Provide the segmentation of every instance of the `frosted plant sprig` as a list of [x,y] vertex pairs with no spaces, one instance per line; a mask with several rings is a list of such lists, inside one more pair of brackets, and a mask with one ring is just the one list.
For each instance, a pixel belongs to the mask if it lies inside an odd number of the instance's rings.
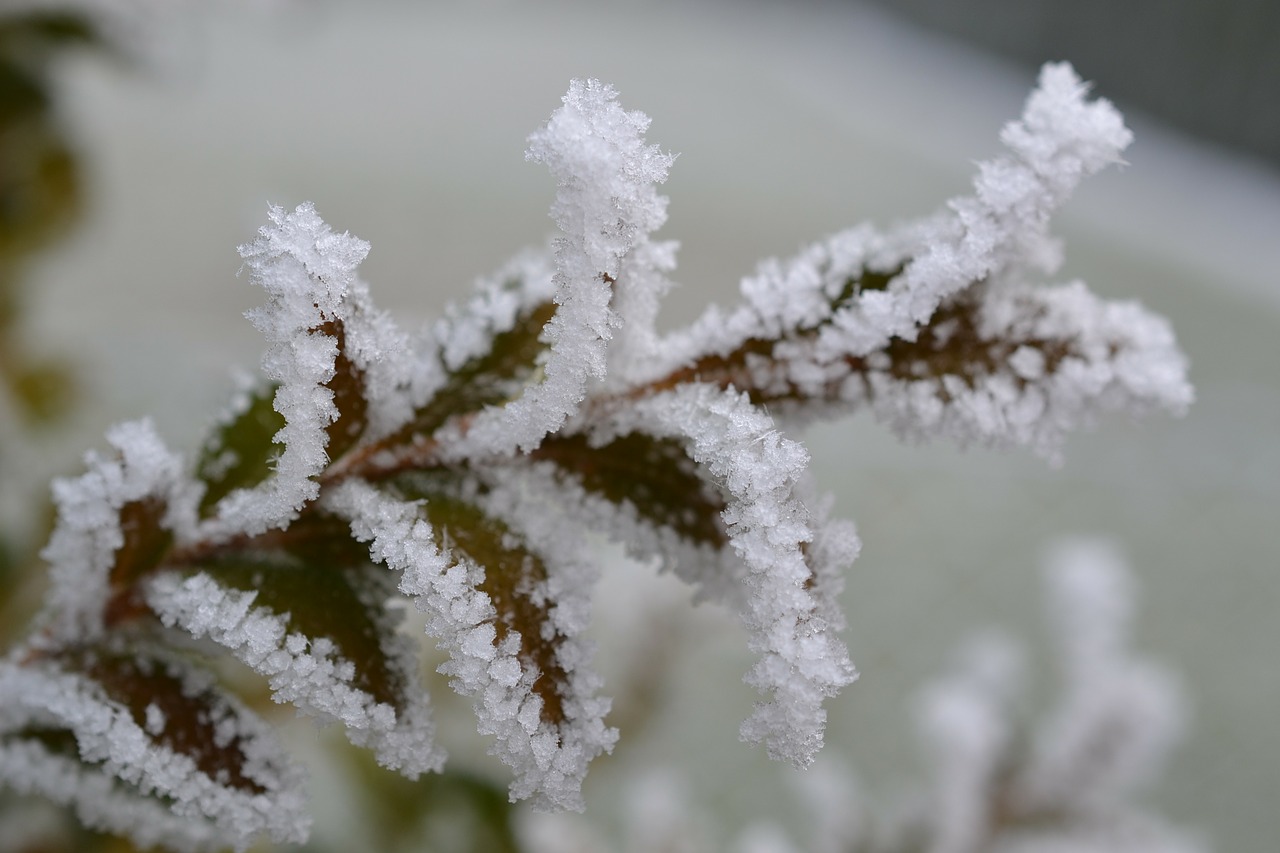
[[773,415],[814,417],[865,406],[906,434],[1057,450],[1061,435],[1111,408],[1181,410],[1191,398],[1183,360],[1165,323],[1135,305],[1103,303],[1078,283],[1044,289],[1030,282],[1056,261],[1047,218],[1081,178],[1117,159],[1129,136],[1111,105],[1092,100],[1068,66],[1047,66],[1022,118],[1004,130],[1007,154],[981,167],[974,194],[925,222],[883,236],[864,226],[817,244],[789,262],[766,262],[743,285],[744,305],[728,314],[712,309],[688,328],[660,337],[653,322],[674,265],[674,244],[653,239],[666,218],[666,199],[656,193],[674,159],[646,140],[648,117],[623,110],[612,87],[576,80],[546,126],[530,136],[529,159],[547,165],[558,185],[551,215],[560,231],[548,251],[520,255],[418,337],[405,334],[373,306],[357,270],[370,245],[323,222],[312,204],[268,210],[268,223],[240,254],[268,302],[248,316],[268,340],[261,385],[243,388],[189,467],[143,422],[116,427],[83,476],[56,484],[59,519],[47,551],[54,586],[27,642],[4,660],[0,675],[24,695],[0,694],[0,747],[26,770],[5,779],[24,790],[50,790],[52,779],[71,779],[69,798],[87,823],[117,830],[103,799],[159,797],[201,827],[185,835],[169,823],[132,830],[136,840],[193,850],[305,835],[296,774],[268,747],[258,722],[211,681],[192,693],[202,654],[234,658],[260,674],[274,699],[322,722],[334,722],[384,766],[412,777],[443,765],[413,647],[396,633],[401,598],[423,611],[427,633],[449,657],[440,670],[474,704],[479,729],[514,775],[509,794],[543,809],[580,809],[587,766],[618,739],[584,633],[598,567],[583,530],[611,537],[739,614],[756,660],[745,679],[764,695],[740,731],[775,757],[805,767],[822,745],[827,701],[857,676],[843,643],[837,593],[860,544],[852,525],[828,518],[829,503],[811,492],[807,454]]

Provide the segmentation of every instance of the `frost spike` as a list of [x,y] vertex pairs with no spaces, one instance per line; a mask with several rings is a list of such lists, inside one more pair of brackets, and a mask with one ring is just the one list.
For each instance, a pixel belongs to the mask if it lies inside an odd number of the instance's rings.
[[487,410],[445,441],[446,453],[452,458],[506,456],[533,449],[579,407],[591,379],[603,380],[606,370],[606,344],[621,321],[610,306],[630,252],[648,244],[648,234],[665,220],[665,202],[653,188],[665,179],[672,157],[643,141],[650,120],[640,112],[625,112],[616,101],[616,90],[595,80],[575,80],[545,127],[530,136],[527,159],[546,164],[557,181],[557,195],[550,212],[562,235],[555,243],[555,312],[543,334],[552,346],[543,367],[543,380],[503,407]]
[[355,273],[370,244],[347,233],[337,234],[320,218],[312,204],[304,203],[290,213],[275,205],[268,209],[269,225],[261,228],[257,240],[239,247],[253,281],[267,293],[269,303],[246,314],[271,345],[261,363],[266,378],[277,385],[273,405],[286,422],[273,439],[282,447],[271,476],[250,488],[235,489],[218,501],[216,518],[204,525],[205,536],[224,539],[239,534],[256,535],[269,529],[285,527],[320,492],[315,478],[368,431],[381,432],[405,417],[403,362],[386,359],[387,352],[407,349],[407,341],[369,301],[366,287]]

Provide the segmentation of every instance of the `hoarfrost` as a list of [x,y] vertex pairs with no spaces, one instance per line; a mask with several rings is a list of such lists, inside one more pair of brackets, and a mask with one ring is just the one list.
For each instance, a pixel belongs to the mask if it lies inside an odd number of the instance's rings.
[[[973,192],[929,219],[884,233],[863,226],[832,236],[787,261],[766,261],[742,284],[743,306],[727,313],[713,307],[688,328],[660,340],[654,322],[674,264],[675,244],[651,239],[666,220],[666,199],[657,193],[674,158],[644,140],[649,118],[620,108],[614,89],[595,80],[575,81],[546,126],[529,137],[528,159],[547,165],[558,185],[551,214],[560,232],[550,252],[522,254],[421,336],[409,339],[372,305],[357,270],[370,245],[323,223],[312,205],[268,210],[269,223],[240,253],[269,302],[248,315],[270,344],[262,366],[286,425],[273,437],[282,450],[266,480],[229,491],[199,523],[200,487],[144,421],[109,431],[112,456],[89,455],[87,474],[54,483],[60,519],[46,552],[54,587],[29,643],[0,665],[0,736],[50,724],[75,735],[82,763],[21,735],[0,741],[0,780],[74,804],[86,822],[183,849],[248,843],[256,832],[296,841],[306,833],[294,771],[281,762],[257,721],[229,700],[219,705],[214,747],[245,744],[254,795],[209,777],[164,744],[175,718],[160,702],[124,709],[86,676],[58,668],[59,655],[121,637],[145,608],[188,635],[209,638],[267,677],[275,698],[345,727],[349,739],[410,776],[443,764],[408,642],[396,637],[384,603],[394,584],[426,614],[428,632],[450,656],[440,670],[475,703],[479,729],[514,772],[510,795],[544,809],[580,809],[587,764],[616,741],[584,631],[597,572],[581,528],[602,531],[739,613],[757,659],[745,678],[765,696],[741,728],[741,736],[802,767],[822,745],[826,700],[858,676],[838,635],[844,621],[835,599],[860,543],[852,525],[827,519],[830,503],[812,494],[804,448],[781,433],[771,413],[802,418],[863,406],[907,437],[947,437],[963,444],[1024,445],[1054,457],[1064,435],[1106,411],[1184,410],[1193,396],[1169,324],[1135,304],[1102,302],[1078,283],[1042,288],[1032,280],[1056,272],[1061,254],[1048,220],[1082,178],[1118,160],[1130,137],[1114,107],[1093,99],[1068,65],[1046,65],[1022,115],[1002,131],[1006,154],[979,166]],[[1038,734],[1003,809],[1071,815],[1074,850],[1139,824],[1166,838],[1134,811],[1112,808],[1148,779],[1180,729],[1178,693],[1160,668],[1126,655],[1128,603],[1112,561],[1094,551],[1055,575],[1067,698]],[[242,548],[266,558],[305,511],[308,522],[336,513],[385,571],[368,590],[387,663],[401,675],[407,698],[394,706],[355,686],[356,661],[343,659],[337,640],[289,631],[290,619],[200,570],[203,562]],[[987,643],[922,699],[918,716],[938,770],[927,824],[940,852],[968,853],[990,834],[990,790],[1008,769],[1015,670],[1006,648]],[[401,500],[403,480],[420,475],[440,497],[484,518],[454,526],[522,564],[505,578],[430,525],[432,504]],[[662,469],[647,503],[626,492],[628,466],[590,454],[634,436]],[[237,460],[229,449],[200,476],[233,479]],[[1049,849],[1052,838],[1004,835],[1009,850]],[[149,537],[139,566],[125,546],[138,531]],[[176,803],[171,816],[145,797],[154,791]],[[1124,742],[1097,760],[1097,743]],[[765,831],[754,843],[786,844]]]
[[211,538],[243,533],[251,535],[287,526],[304,506],[319,494],[314,478],[329,464],[327,428],[340,416],[328,383],[335,376],[339,340],[323,329],[338,323],[346,345],[344,353],[362,373],[362,393],[370,404],[371,433],[382,432],[408,416],[408,402],[402,390],[407,381],[405,361],[387,358],[390,353],[404,351],[409,345],[388,318],[370,305],[366,286],[355,273],[370,244],[347,233],[337,234],[320,218],[312,204],[304,203],[290,213],[275,205],[268,209],[269,225],[260,228],[258,239],[239,248],[253,282],[265,290],[269,303],[246,314],[271,345],[262,360],[263,375],[278,385],[273,406],[287,421],[275,440],[283,449],[275,464],[274,475],[255,488],[234,490],[217,504],[217,516],[205,525],[205,534]]
[[[600,431],[609,436],[640,429],[650,434],[687,440],[691,457],[704,466],[730,498],[723,515],[732,547],[746,567],[745,598],[739,613],[751,636],[748,646],[761,657],[745,680],[773,698],[759,704],[740,730],[745,741],[764,742],[771,757],[806,767],[821,746],[826,717],[822,702],[856,679],[856,673],[836,632],[841,625],[830,618],[836,606],[825,600],[834,594],[832,580],[839,568],[824,566],[815,570],[805,559],[815,537],[813,517],[797,494],[809,457],[800,445],[781,436],[771,419],[741,395],[702,385],[689,385],[641,400]],[[852,528],[824,534],[814,556],[821,560],[853,558],[858,549]],[[741,599],[730,587],[727,591],[732,603]]]
[[[734,849],[954,853],[1206,853],[1206,842],[1135,803],[1178,738],[1184,703],[1163,667],[1134,655],[1129,648],[1133,582],[1113,546],[1101,540],[1082,539],[1059,543],[1048,559],[1046,615],[1054,634],[1063,691],[1048,713],[1038,719],[1022,719],[1027,670],[1022,646],[1002,634],[987,632],[963,645],[953,667],[920,690],[912,708],[929,775],[927,785],[885,800],[863,790],[850,767],[825,755],[810,772],[792,777],[798,803],[806,812],[807,833],[796,842],[779,824],[767,820],[749,825],[732,844],[719,844],[698,832],[698,808],[689,796],[670,801],[679,806],[653,825],[666,831],[630,833],[624,848],[570,816],[520,824],[524,840],[535,850],[555,850],[555,839],[582,836],[582,849],[656,853],[668,850]],[[624,800],[623,825],[648,826],[649,806],[638,795]],[[683,777],[671,767],[663,789],[679,791]]]
[[154,498],[163,506],[162,523],[181,540],[193,534],[198,488],[184,477],[182,459],[165,447],[149,419],[112,426],[105,436],[114,453],[105,456],[91,450],[85,457],[87,472],[77,477],[58,479],[53,482],[53,496],[59,515],[49,543],[40,555],[49,563],[53,586],[45,608],[47,639],[55,644],[96,638],[103,630],[103,603],[109,599],[109,576],[119,549],[126,543],[120,512],[128,504]]
[[147,586],[147,601],[165,625],[178,627],[197,638],[207,637],[231,651],[237,658],[267,678],[274,701],[292,704],[302,713],[323,722],[340,722],[352,744],[372,749],[380,764],[415,779],[422,772],[441,770],[446,754],[434,743],[434,729],[425,690],[418,684],[416,658],[407,640],[396,636],[390,624],[379,625],[383,649],[403,682],[403,709],[378,700],[353,684],[354,665],[340,656],[331,640],[288,632],[286,616],[253,604],[256,594],[223,587],[207,574],[198,573],[186,578],[168,572],[154,578]]
[[543,332],[551,350],[542,367],[543,379],[507,405],[479,413],[464,433],[450,437],[447,452],[456,457],[506,455],[535,448],[546,434],[558,428],[583,400],[589,381],[603,379],[606,372],[606,344],[622,321],[610,303],[623,288],[632,288],[636,294],[620,299],[637,314],[636,322],[643,324],[662,287],[654,268],[669,266],[664,250],[650,246],[647,235],[665,220],[665,199],[655,194],[654,185],[664,180],[672,157],[643,142],[649,119],[641,113],[624,111],[616,102],[616,90],[595,80],[575,80],[545,127],[531,135],[527,159],[545,164],[557,180],[557,195],[550,212],[562,234],[555,243],[555,314]]
[[[1026,445],[1054,459],[1065,434],[1106,411],[1163,409],[1180,414],[1192,400],[1185,362],[1165,322],[1132,303],[1103,303],[1077,283],[1046,290],[1030,286],[1030,278],[1055,272],[1061,251],[1048,232],[1049,215],[1067,199],[1081,179],[1118,160],[1132,137],[1109,101],[1086,99],[1087,89],[1067,64],[1046,65],[1020,120],[1010,123],[1000,135],[1009,152],[980,165],[973,196],[955,199],[935,217],[884,234],[862,225],[816,243],[789,261],[767,260],[741,286],[745,304],[728,314],[715,307],[663,343],[664,359],[649,371],[650,378],[713,358],[748,352],[731,383],[769,401],[781,413],[809,418],[831,409],[866,405],[907,437],[948,437],[962,444]],[[942,348],[955,330],[938,319],[965,310],[978,361],[956,366],[964,373],[920,376],[933,345]]]
[[542,719],[542,699],[531,689],[541,673],[520,659],[521,635],[509,630],[499,642],[493,621],[497,615],[490,597],[479,589],[485,568],[437,548],[431,529],[414,503],[391,500],[361,481],[343,483],[326,498],[326,507],[350,519],[354,536],[369,545],[372,559],[400,572],[400,588],[427,616],[427,631],[451,657],[440,670],[450,676],[455,691],[475,698],[479,732],[496,737],[491,751],[513,769],[512,800],[532,798],[535,808],[583,809],[580,787],[590,759],[612,747],[617,732],[602,723],[609,702],[592,697],[598,679],[580,666],[588,650],[573,640],[582,622],[569,594],[567,608],[555,612],[556,625],[568,638],[557,659],[570,681],[564,696],[564,721],[557,726]]
[[1059,700],[1031,732],[1030,749],[1017,754],[1014,747],[1025,746],[1015,727],[1013,699],[1023,686],[1016,647],[1002,638],[971,644],[958,671],[939,680],[922,696],[917,708],[922,730],[933,754],[934,792],[917,816],[932,839],[930,850],[960,853],[1055,850],[1065,853],[1122,850],[1186,853],[1203,849],[1194,838],[1130,803],[1152,780],[1182,733],[1186,705],[1169,671],[1129,651],[1132,582],[1126,565],[1109,543],[1090,539],[1060,543],[1048,560],[1046,613],[1053,628],[1063,687]]
[[[242,851],[262,832],[281,842],[305,841],[309,825],[300,770],[289,763],[266,724],[229,698],[220,700],[208,709],[243,755],[242,785],[231,785],[200,770],[192,756],[173,749],[165,740],[148,732],[125,707],[107,697],[97,683],[78,672],[66,671],[51,661],[19,663],[14,654],[0,664],[0,778],[24,791],[37,792],[74,806],[83,821],[92,826],[124,833],[143,847],[160,842],[180,850],[211,850],[231,845]],[[54,752],[24,731],[64,731],[74,736],[80,760]],[[172,666],[193,694],[206,686],[195,673]],[[157,797],[170,799],[170,812]]]

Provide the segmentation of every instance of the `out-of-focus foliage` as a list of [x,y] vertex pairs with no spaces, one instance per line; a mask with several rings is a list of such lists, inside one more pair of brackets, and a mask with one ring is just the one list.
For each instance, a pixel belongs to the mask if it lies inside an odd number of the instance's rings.
[[62,413],[70,402],[72,385],[67,367],[56,360],[32,357],[23,351],[19,323],[22,306],[22,273],[32,257],[63,236],[79,215],[83,203],[81,169],[74,147],[58,120],[50,76],[50,64],[58,54],[70,48],[102,45],[89,21],[73,14],[29,12],[0,18],[0,376],[20,413],[34,422],[47,422]]

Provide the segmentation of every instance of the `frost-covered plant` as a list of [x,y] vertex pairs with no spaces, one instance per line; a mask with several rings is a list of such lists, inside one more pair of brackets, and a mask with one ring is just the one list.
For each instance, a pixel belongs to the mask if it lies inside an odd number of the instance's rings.
[[863,226],[826,239],[786,262],[768,261],[742,283],[743,305],[725,313],[713,307],[689,327],[661,336],[654,322],[674,264],[675,244],[652,239],[666,217],[666,199],[656,193],[674,158],[644,140],[648,118],[621,108],[610,86],[576,80],[546,126],[531,136],[527,157],[548,167],[558,182],[551,214],[560,232],[550,251],[519,256],[420,337],[405,334],[373,306],[356,270],[370,246],[325,224],[310,204],[269,210],[269,223],[240,253],[268,302],[248,316],[269,341],[262,386],[245,389],[191,465],[165,447],[147,420],[114,427],[82,476],[54,483],[59,522],[44,555],[51,567],[52,589],[29,637],[0,663],[0,776],[9,786],[72,804],[86,823],[182,850],[303,839],[308,831],[299,774],[261,719],[219,684],[207,659],[226,652],[264,676],[275,699],[323,722],[336,722],[383,765],[412,777],[443,766],[412,642],[396,633],[400,598],[412,600],[448,660],[441,668],[455,690],[473,699],[479,728],[514,774],[510,795],[546,809],[579,809],[586,765],[616,742],[583,634],[598,568],[586,532],[603,532],[739,612],[758,660],[745,678],[764,695],[740,731],[775,757],[805,767],[822,744],[826,701],[856,677],[842,642],[836,592],[860,545],[850,524],[829,520],[806,480],[807,454],[774,419],[802,420],[868,408],[904,434],[1055,452],[1064,433],[1108,409],[1181,411],[1191,399],[1184,363],[1166,323],[1134,304],[1101,302],[1080,284],[1036,285],[1060,260],[1047,220],[1082,178],[1117,160],[1131,137],[1110,103],[1086,100],[1086,89],[1067,65],[1047,65],[1021,119],[1003,130],[1006,154],[981,166],[973,196],[955,200],[933,218],[886,234]]

